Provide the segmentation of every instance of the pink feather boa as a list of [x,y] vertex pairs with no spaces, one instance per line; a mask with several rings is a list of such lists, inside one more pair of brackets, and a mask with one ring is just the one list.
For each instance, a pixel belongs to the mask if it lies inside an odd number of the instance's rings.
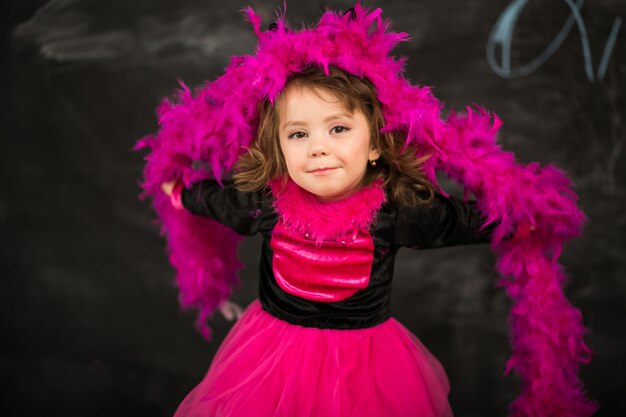
[[[513,154],[501,151],[495,140],[501,121],[480,107],[468,108],[464,116],[453,114],[446,120],[441,119],[442,106],[427,87],[413,86],[402,75],[404,60],[389,55],[397,43],[407,39],[407,34],[388,31],[388,22],[382,20],[380,9],[370,11],[357,4],[353,14],[324,13],[316,27],[295,31],[288,28],[283,16],[278,17],[276,31],[261,31],[261,18],[248,8],[246,12],[260,40],[255,56],[233,57],[224,75],[192,94],[184,85],[175,103],[166,100],[159,109],[160,130],[157,135],[141,139],[135,148],[150,148],[144,175],[144,197],[152,197],[169,242],[170,260],[176,269],[182,305],[200,309],[198,324],[205,337],[210,337],[206,319],[220,303],[226,299],[237,282],[236,273],[239,264],[235,256],[238,237],[215,222],[173,209],[160,190],[161,182],[182,178],[186,186],[210,175],[220,180],[254,139],[258,122],[257,103],[265,98],[274,101],[283,89],[290,75],[314,64],[326,69],[332,65],[357,76],[367,77],[376,87],[386,123],[385,130],[407,132],[406,142],[434,155],[423,165],[427,176],[436,185],[435,171],[441,170],[464,186],[466,193],[474,195],[488,223],[497,223],[491,245],[498,257],[497,267],[503,278],[499,281],[514,302],[510,317],[513,352],[506,370],[515,370],[523,380],[522,394],[511,404],[510,415],[517,417],[584,417],[592,415],[597,406],[585,397],[577,372],[580,364],[590,362],[590,352],[583,340],[584,332],[580,312],[566,301],[561,286],[565,277],[557,261],[566,240],[579,235],[585,217],[576,205],[577,198],[567,177],[555,167],[516,163]],[[518,238],[504,241],[503,237],[514,233]]]

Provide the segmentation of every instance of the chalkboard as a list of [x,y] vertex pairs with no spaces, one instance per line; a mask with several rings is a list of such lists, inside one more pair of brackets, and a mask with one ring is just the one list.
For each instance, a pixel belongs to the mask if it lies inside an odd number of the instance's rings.
[[[184,395],[200,381],[231,324],[218,316],[211,320],[215,339],[208,345],[193,328],[194,315],[179,311],[173,270],[167,261],[164,242],[149,204],[138,199],[143,153],[130,151],[137,139],[157,129],[154,108],[177,88],[179,79],[194,87],[220,74],[231,55],[253,53],[256,36],[239,11],[248,3],[189,0],[168,1],[18,0],[9,2],[2,70],[5,78],[0,170],[5,188],[0,199],[1,241],[0,317],[2,322],[0,412],[4,416],[64,415],[69,416],[170,416]],[[382,8],[396,30],[408,32],[411,38],[396,51],[408,57],[407,76],[416,84],[432,86],[436,96],[457,110],[476,102],[497,113],[504,122],[499,141],[522,162],[554,163],[571,174],[588,220],[584,235],[567,245],[561,259],[569,278],[565,286],[568,299],[581,310],[595,358],[580,371],[590,395],[602,404],[597,416],[626,416],[626,239],[626,156],[625,143],[626,3],[619,0],[569,0],[364,1],[364,5]],[[443,362],[451,382],[450,402],[458,416],[502,416],[520,388],[515,375],[502,376],[510,350],[506,320],[511,303],[495,283],[494,259],[487,247],[475,246],[423,252],[402,251],[397,259],[392,312]],[[247,240],[241,248],[241,286],[232,299],[245,306],[256,297],[259,240]],[[317,20],[327,3],[294,1],[287,4],[287,15],[293,26]],[[268,23],[283,1],[250,1]],[[354,6],[350,1],[331,1],[329,7],[344,10]]]

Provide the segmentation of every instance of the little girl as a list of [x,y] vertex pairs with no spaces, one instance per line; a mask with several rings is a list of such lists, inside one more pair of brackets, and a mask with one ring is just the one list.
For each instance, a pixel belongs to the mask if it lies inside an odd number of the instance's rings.
[[[282,18],[263,33],[258,16],[248,11],[260,41],[255,56],[235,57],[224,75],[193,95],[185,88],[177,105],[165,102],[160,111],[161,130],[157,136],[143,139],[138,147],[151,147],[143,185],[155,204],[167,232],[172,264],[177,268],[182,304],[200,308],[199,327],[208,338],[205,319],[218,306],[224,306],[234,282],[236,235],[262,234],[259,298],[249,306],[221,345],[204,380],[187,396],[177,410],[176,416],[451,416],[448,381],[440,364],[413,334],[389,316],[389,305],[395,253],[401,247],[421,249],[489,241],[500,256],[499,271],[514,280],[502,281],[516,303],[512,316],[514,353],[508,365],[525,377],[522,395],[512,404],[512,415],[589,416],[595,406],[584,398],[575,370],[588,356],[578,313],[562,296],[558,282],[563,278],[556,261],[562,242],[577,233],[583,219],[567,181],[557,169],[517,165],[511,155],[500,151],[493,140],[499,124],[485,112],[469,109],[466,117],[451,116],[445,123],[439,117],[441,106],[427,88],[411,86],[401,75],[401,64],[388,53],[406,34],[388,32],[378,10],[369,12],[358,5],[347,13],[326,12],[317,27],[290,32]],[[477,197],[477,205],[447,196],[436,185],[435,169],[443,170]]]

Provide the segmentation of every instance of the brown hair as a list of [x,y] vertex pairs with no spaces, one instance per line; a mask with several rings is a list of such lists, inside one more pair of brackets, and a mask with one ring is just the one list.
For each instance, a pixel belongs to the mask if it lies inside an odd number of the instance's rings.
[[[374,87],[369,80],[352,76],[337,68],[331,67],[327,76],[319,67],[311,67],[289,79],[288,84],[314,89],[322,89],[335,95],[341,100],[349,112],[361,111],[369,122],[371,134],[371,146],[379,151],[380,156],[375,167],[369,165],[362,181],[362,186],[366,186],[383,177],[389,198],[396,204],[407,206],[430,203],[434,196],[434,189],[423,173],[421,165],[430,156],[416,157],[416,148],[408,146],[402,151],[404,143],[401,132],[380,132],[384,125],[381,105]],[[267,99],[258,104],[259,122],[257,136],[246,152],[240,156],[235,168],[234,181],[240,191],[256,191],[265,188],[270,180],[279,178],[288,179],[286,164],[279,143],[279,117],[277,106],[271,104]]]

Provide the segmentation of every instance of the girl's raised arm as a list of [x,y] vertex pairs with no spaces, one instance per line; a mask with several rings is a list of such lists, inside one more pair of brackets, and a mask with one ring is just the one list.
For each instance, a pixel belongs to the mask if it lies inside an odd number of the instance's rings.
[[428,205],[420,205],[413,207],[399,207],[397,213],[394,243],[398,246],[421,249],[479,243],[488,243],[491,235],[492,226],[483,227],[484,219],[476,207],[474,202],[466,202],[453,196],[447,197],[436,193],[433,201]]
[[169,195],[173,205],[178,208],[185,209],[194,214],[210,218],[230,228],[238,234],[249,236],[253,235],[267,228],[272,227],[276,217],[272,208],[270,197],[262,192],[241,192],[237,190],[232,182],[224,182],[223,188],[215,179],[208,179],[193,184],[191,188],[185,188],[181,182],[173,184],[169,182],[163,184],[162,188],[165,194]]

